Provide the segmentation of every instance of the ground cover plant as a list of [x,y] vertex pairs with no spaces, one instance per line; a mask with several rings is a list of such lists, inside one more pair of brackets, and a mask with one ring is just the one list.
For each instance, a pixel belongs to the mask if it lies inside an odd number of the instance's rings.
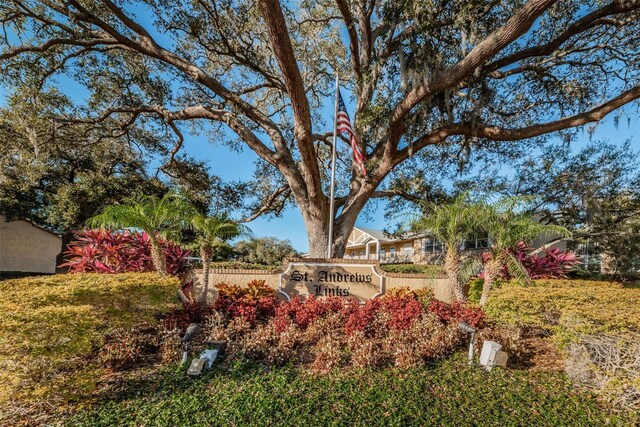
[[535,280],[532,286],[522,286],[512,283],[507,283],[494,290],[486,308],[488,314],[496,323],[504,325],[498,335],[514,354],[523,352],[522,343],[533,336],[548,337],[557,345],[564,360],[563,365],[570,377],[575,383],[599,392],[600,396],[616,405],[640,409],[640,286],[615,282],[566,279],[561,280]]
[[[127,358],[122,356],[122,352],[154,344],[157,335],[143,329],[158,324],[158,316],[178,308],[176,293],[179,285],[177,279],[161,277],[154,273],[131,273],[115,275],[90,274],[42,276],[0,281],[0,358],[2,365],[0,372],[0,424],[13,416],[24,414],[32,406],[58,409],[70,402],[87,400],[109,368],[126,363]],[[113,338],[123,335],[132,342],[127,345]],[[146,338],[135,338],[141,334]]]
[[463,353],[422,367],[406,370],[392,369],[360,369],[346,372],[336,369],[320,376],[290,367],[270,369],[252,362],[238,360],[221,364],[199,379],[186,378],[182,369],[172,368],[149,380],[127,384],[121,394],[110,396],[99,404],[68,419],[65,425],[74,427],[129,426],[256,426],[260,425],[297,426],[406,426],[411,425],[430,426],[630,426],[639,420],[635,414],[602,409],[591,394],[577,391],[565,375],[521,370],[494,370],[489,374],[474,367],[468,367]]

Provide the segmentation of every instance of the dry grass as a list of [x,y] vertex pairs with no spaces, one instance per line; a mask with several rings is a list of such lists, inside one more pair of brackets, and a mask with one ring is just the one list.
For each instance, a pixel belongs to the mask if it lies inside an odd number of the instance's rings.
[[578,342],[568,344],[567,372],[571,379],[583,386],[594,390],[598,392],[613,405],[640,409],[640,334],[631,333],[622,335],[614,336],[600,334],[596,335],[583,335]]

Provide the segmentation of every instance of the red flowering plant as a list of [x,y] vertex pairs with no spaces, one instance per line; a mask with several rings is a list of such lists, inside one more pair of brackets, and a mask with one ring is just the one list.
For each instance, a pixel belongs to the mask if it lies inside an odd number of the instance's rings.
[[[84,273],[91,272],[112,274],[126,272],[143,272],[154,271],[151,259],[149,239],[146,233],[133,232],[126,230],[122,232],[114,232],[107,230],[98,229],[81,231],[77,233],[74,240],[69,244],[65,253],[66,261],[59,267],[68,267],[71,273]],[[191,253],[173,242],[163,241],[162,246],[167,259],[167,272],[172,275],[178,275],[189,269],[188,257]]]

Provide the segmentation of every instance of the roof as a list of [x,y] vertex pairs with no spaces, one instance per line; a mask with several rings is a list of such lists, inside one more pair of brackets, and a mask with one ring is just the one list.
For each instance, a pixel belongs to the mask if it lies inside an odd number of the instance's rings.
[[369,235],[373,238],[382,242],[391,242],[410,239],[412,238],[419,237],[420,235],[412,232],[404,233],[396,237],[391,236],[380,230],[379,230],[357,226],[354,226],[354,229],[357,229]]
[[41,230],[54,235],[58,237],[61,237],[61,235],[45,227],[38,224],[37,224],[31,220],[26,218],[20,218],[12,221],[8,221],[4,216],[0,215],[0,219],[3,221],[7,223],[15,221],[21,221],[25,222],[29,224],[33,227],[37,229]]
[[387,236],[383,231],[367,228],[356,226],[354,228],[359,230],[369,235],[373,238],[380,241],[388,241],[397,240]]

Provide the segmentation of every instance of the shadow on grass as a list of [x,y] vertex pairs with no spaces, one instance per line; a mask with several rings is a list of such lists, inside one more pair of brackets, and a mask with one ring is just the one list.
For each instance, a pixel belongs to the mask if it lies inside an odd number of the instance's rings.
[[[423,366],[408,371],[390,367],[386,368],[381,367],[336,369],[328,373],[315,375],[301,366],[297,366],[291,363],[278,367],[270,367],[248,359],[230,358],[223,356],[217,360],[213,368],[207,370],[200,376],[193,377],[186,374],[189,363],[183,365],[155,366],[150,365],[143,369],[133,369],[123,373],[118,380],[96,394],[94,405],[99,405],[106,402],[115,403],[139,398],[145,395],[164,396],[191,391],[202,392],[214,385],[247,382],[256,382],[263,378],[279,376],[292,383],[300,377],[331,381],[331,378],[349,379],[357,381],[368,375],[378,375],[385,371],[400,373],[406,373],[418,370],[427,375],[436,374],[443,369],[457,369],[461,375],[467,370],[475,370],[475,366],[470,368],[467,363],[466,352],[461,350],[447,358],[428,362]],[[526,369],[522,365],[519,369]]]

